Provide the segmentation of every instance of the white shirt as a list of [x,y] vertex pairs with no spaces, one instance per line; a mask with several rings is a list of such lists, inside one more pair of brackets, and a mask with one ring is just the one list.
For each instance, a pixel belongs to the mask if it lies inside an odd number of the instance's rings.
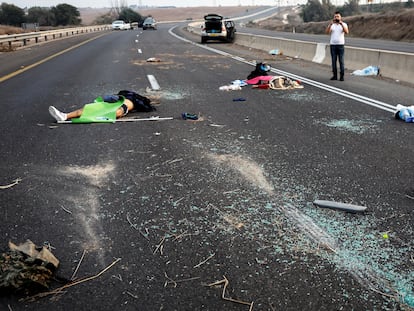
[[348,27],[346,23],[344,22],[342,22],[343,26],[340,25],[342,24],[337,24],[335,23],[331,25],[331,31],[330,44],[333,45],[344,45],[345,43],[345,34],[343,28],[344,27]]

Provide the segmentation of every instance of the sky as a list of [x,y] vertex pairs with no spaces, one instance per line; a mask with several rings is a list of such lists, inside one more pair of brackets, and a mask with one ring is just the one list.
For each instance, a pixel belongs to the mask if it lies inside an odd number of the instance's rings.
[[[177,7],[206,6],[234,6],[241,5],[245,6],[250,5],[275,5],[279,2],[284,0],[173,0],[175,1],[167,0],[122,0],[127,2],[128,5],[160,6],[169,6],[173,5]],[[118,3],[121,1],[111,0],[36,0],[4,0],[0,1],[10,4],[13,4],[21,8],[37,6],[46,7],[56,6],[57,4],[66,3],[79,8],[89,7],[96,8],[111,7],[113,3]]]

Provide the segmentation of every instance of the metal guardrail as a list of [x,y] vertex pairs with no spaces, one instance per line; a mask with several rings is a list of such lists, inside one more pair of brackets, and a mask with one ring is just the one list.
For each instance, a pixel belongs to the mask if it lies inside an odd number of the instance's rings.
[[65,28],[56,30],[48,31],[43,31],[26,33],[9,35],[0,35],[0,46],[7,44],[10,51],[13,47],[13,43],[22,42],[22,46],[26,46],[29,41],[33,40],[37,43],[44,41],[52,40],[65,37],[87,33],[91,32],[102,31],[110,29],[110,25],[99,25],[95,26],[80,27],[70,28]]

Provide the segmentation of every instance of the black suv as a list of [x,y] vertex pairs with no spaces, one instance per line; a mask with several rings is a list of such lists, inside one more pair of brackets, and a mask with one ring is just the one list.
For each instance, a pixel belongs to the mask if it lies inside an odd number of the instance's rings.
[[204,16],[204,22],[201,28],[201,43],[205,43],[209,40],[219,40],[229,42],[233,42],[235,38],[235,34],[236,30],[234,21],[226,20],[223,21],[223,17],[219,15],[215,14],[209,14]]

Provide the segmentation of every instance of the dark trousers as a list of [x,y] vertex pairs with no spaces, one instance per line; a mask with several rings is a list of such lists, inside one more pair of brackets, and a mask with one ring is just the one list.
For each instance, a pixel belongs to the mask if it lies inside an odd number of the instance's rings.
[[332,62],[332,69],[334,77],[337,77],[338,70],[337,69],[337,61],[339,61],[340,69],[340,76],[343,77],[345,68],[344,63],[344,52],[345,50],[344,45],[330,45],[331,58]]

